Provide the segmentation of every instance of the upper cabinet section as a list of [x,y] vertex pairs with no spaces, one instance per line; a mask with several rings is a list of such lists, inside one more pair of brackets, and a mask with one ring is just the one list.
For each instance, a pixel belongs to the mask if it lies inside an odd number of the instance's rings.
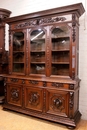
[[78,2],[78,4],[71,5],[48,10],[38,12],[19,16],[7,19],[6,20],[6,21],[9,25],[9,53],[10,51],[9,58],[9,74],[24,75],[28,76],[53,77],[64,77],[71,78],[73,79],[78,78],[78,69],[79,45],[79,18],[84,12],[85,11],[82,4]]

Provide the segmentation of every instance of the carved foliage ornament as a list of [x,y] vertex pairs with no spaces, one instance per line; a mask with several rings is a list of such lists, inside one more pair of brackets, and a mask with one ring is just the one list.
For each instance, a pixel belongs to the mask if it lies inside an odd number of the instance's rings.
[[60,112],[64,109],[64,105],[65,101],[63,97],[61,95],[55,94],[51,97],[51,106],[54,111],[57,110],[55,111],[60,111]]
[[72,31],[72,37],[74,43],[76,39],[76,24],[75,20],[76,18],[75,14],[72,14],[72,21],[73,19],[72,28],[73,28]]
[[12,100],[17,101],[19,100],[19,90],[13,88],[11,91],[11,96]]
[[38,93],[36,92],[30,92],[29,95],[29,104],[36,106],[38,105],[40,101],[39,102],[40,98],[40,97]]
[[31,20],[27,22],[16,25],[15,28],[20,28],[30,26],[43,25],[41,24],[51,23],[64,21],[67,19],[64,17],[48,17],[50,18],[45,18],[39,19]]
[[59,87],[63,87],[63,84],[61,83],[54,83],[53,81],[52,86],[59,88]]

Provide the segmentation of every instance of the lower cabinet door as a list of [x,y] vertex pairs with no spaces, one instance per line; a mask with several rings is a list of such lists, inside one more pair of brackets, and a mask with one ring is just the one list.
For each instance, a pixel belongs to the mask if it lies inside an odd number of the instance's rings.
[[42,88],[30,87],[26,87],[24,88],[25,92],[25,107],[29,109],[36,110],[42,112],[43,108],[43,89]]
[[22,86],[20,85],[8,84],[7,87],[7,101],[8,103],[13,105],[20,106],[21,108],[22,104]]
[[67,91],[61,91],[54,89],[56,90],[52,89],[47,89],[46,92],[46,98],[47,96],[46,103],[46,111],[47,113],[61,116],[68,117],[69,113],[68,107],[69,101],[69,95]]

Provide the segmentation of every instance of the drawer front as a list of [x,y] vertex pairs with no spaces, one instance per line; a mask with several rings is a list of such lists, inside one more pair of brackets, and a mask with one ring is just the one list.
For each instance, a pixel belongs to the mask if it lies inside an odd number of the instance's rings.
[[54,82],[48,82],[47,85],[48,87],[55,88],[68,89],[69,89],[69,84],[62,83]]
[[25,99],[25,108],[26,108],[39,111],[42,112],[43,108],[43,89],[41,88],[39,88],[26,86],[24,87],[24,91],[25,97],[24,95]]
[[16,84],[20,83],[19,84],[23,83],[22,82],[22,80],[17,78],[8,78],[7,77],[6,82]]
[[39,86],[37,87],[43,86],[43,82],[42,81],[32,80],[26,80],[26,84],[30,86],[34,86],[32,87],[37,86]]
[[46,103],[46,112],[51,114],[67,117],[69,114],[68,106],[69,98],[69,93],[65,91],[64,93],[64,91],[60,91],[52,89],[47,89],[46,92],[46,98],[47,96]]
[[10,104],[18,106],[22,106],[22,86],[21,85],[7,84],[7,102]]

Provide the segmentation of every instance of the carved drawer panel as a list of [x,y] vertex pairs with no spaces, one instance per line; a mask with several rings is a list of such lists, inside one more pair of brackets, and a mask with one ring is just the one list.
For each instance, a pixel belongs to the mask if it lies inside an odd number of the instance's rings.
[[7,78],[7,82],[12,83],[22,83],[22,80],[17,78]]
[[46,102],[47,106],[46,104],[46,109],[47,113],[58,115],[67,117],[68,115],[68,101],[69,103],[68,99],[69,101],[69,96],[68,92],[60,91],[56,90],[56,91],[51,89],[47,89],[46,96],[47,97]]
[[42,86],[43,86],[43,82],[42,81],[32,80],[26,80],[26,84],[30,86],[39,86],[37,87]]
[[64,83],[52,82],[48,82],[47,84],[47,88],[48,87],[54,88],[61,89],[74,90],[75,89],[75,85],[73,84]]
[[42,112],[43,104],[43,92],[41,88],[37,88],[33,87],[35,88],[30,87],[26,87],[24,88],[25,96],[25,107],[30,109],[35,110]]
[[20,85],[8,84],[7,87],[7,101],[10,105],[11,104],[18,106],[22,106],[22,86]]

